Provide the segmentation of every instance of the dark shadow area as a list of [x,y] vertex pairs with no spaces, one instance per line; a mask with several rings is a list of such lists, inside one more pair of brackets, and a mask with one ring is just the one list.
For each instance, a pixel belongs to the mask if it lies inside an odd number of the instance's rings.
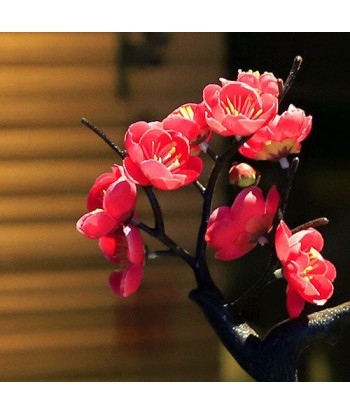
[[[347,241],[350,229],[350,202],[349,183],[350,177],[347,123],[349,118],[350,102],[350,90],[348,79],[350,64],[350,33],[228,33],[227,38],[227,78],[236,79],[238,69],[247,70],[271,71],[279,78],[286,79],[295,55],[302,55],[303,65],[279,112],[283,112],[291,103],[313,116],[313,128],[311,134],[304,143],[300,158],[301,162],[292,190],[285,219],[291,228],[321,216],[327,217],[330,221],[330,225],[319,229],[325,238],[324,256],[336,265],[338,273],[333,297],[328,301],[327,306],[334,306],[350,299],[350,287],[347,267],[349,262]],[[350,381],[350,363],[349,352],[350,330],[345,330],[344,335],[334,347],[320,345],[305,352],[301,367],[301,380],[309,380],[309,362],[313,352],[325,355],[329,365],[332,381]],[[267,287],[251,305],[247,311],[251,320],[259,326],[266,328],[287,317],[284,304],[285,281],[279,281]],[[259,276],[257,265],[264,262],[264,254],[252,253],[238,262],[239,275],[235,284],[239,290],[246,287]],[[251,162],[263,173],[262,186],[268,187],[280,172],[279,166],[264,162]],[[307,306],[305,312],[315,312],[317,307]]]

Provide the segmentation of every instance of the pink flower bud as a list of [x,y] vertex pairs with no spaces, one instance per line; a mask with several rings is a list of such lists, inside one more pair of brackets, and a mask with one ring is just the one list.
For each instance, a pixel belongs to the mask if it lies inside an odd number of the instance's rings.
[[228,178],[230,184],[235,185],[242,188],[248,187],[253,185],[257,185],[260,179],[260,173],[256,171],[253,167],[248,164],[244,163],[234,163],[231,168],[229,172],[229,180]]

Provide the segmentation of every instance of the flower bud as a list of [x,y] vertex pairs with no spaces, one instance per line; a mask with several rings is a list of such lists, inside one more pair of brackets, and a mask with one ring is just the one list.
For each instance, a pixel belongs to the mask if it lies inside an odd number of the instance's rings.
[[234,163],[231,168],[229,172],[229,183],[237,186],[243,188],[258,184],[260,179],[260,173],[258,172],[252,167],[248,164],[244,163]]

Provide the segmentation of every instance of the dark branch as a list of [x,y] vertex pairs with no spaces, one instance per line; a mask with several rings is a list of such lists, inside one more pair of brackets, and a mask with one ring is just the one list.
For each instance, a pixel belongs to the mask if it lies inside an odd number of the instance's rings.
[[202,195],[204,195],[206,190],[205,186],[200,183],[199,181],[195,181],[194,184],[201,194]]
[[288,171],[286,184],[285,187],[282,192],[279,211],[278,212],[278,220],[282,220],[284,216],[288,200],[291,189],[292,188],[293,180],[297,171],[299,164],[299,158],[295,156],[292,161]]
[[327,218],[323,217],[321,217],[307,222],[291,230],[291,231],[293,234],[300,231],[313,227],[313,228],[326,225],[330,222],[329,221]]
[[167,249],[169,250],[165,250],[149,251],[147,254],[147,258],[150,259],[156,259],[156,258],[172,256],[174,255],[172,251],[173,250]]
[[212,150],[210,146],[208,146],[208,148],[206,150],[206,154],[208,154],[213,161],[216,161],[218,159],[218,155]]
[[165,229],[163,216],[158,200],[153,191],[153,190],[152,186],[143,186],[143,189],[146,194],[148,198],[154,215],[155,223],[155,229],[158,234],[165,234]]
[[227,149],[221,156],[216,159],[214,166],[209,177],[208,181],[204,195],[204,199],[202,211],[202,216],[200,225],[198,233],[196,249],[196,256],[198,260],[205,259],[205,250],[206,248],[205,235],[211,211],[214,192],[218,177],[223,166],[225,161],[227,161],[234,153],[234,144],[233,144],[227,148]]
[[325,342],[333,344],[338,340],[344,327],[350,323],[350,302],[314,313],[309,316],[286,320],[274,326],[263,339],[238,315],[232,315],[223,298],[220,294],[203,290],[195,290],[190,293],[190,297],[200,308],[223,344],[245,371],[258,381],[288,382],[297,380],[298,361],[303,350],[308,346],[317,342]]
[[190,291],[190,298],[201,308],[204,315],[216,333],[218,337],[230,353],[241,366],[245,370],[251,375],[254,370],[255,360],[260,348],[260,339],[256,332],[243,320],[232,321],[232,317],[229,309],[225,303],[224,299],[219,293],[205,290],[198,290]]
[[247,302],[253,298],[262,288],[276,279],[274,272],[277,268],[279,261],[278,262],[276,256],[273,252],[270,256],[267,267],[266,267],[265,271],[255,283],[245,292],[237,299],[233,302],[228,305],[232,313],[240,313]]
[[296,77],[298,72],[300,69],[302,62],[302,57],[297,55],[294,59],[293,64],[290,71],[288,76],[287,79],[284,84],[281,92],[279,96],[279,102],[281,103],[287,93],[292,85]]
[[196,262],[193,256],[175,242],[166,234],[165,229],[163,215],[157,198],[153,191],[152,186],[143,186],[143,190],[144,190],[149,200],[154,215],[155,223],[154,227],[152,228],[147,225],[143,223],[137,223],[137,226],[142,230],[158,240],[168,247],[172,254],[181,258],[194,270],[196,269]]
[[216,157],[215,162],[209,177],[203,197],[202,215],[197,236],[196,253],[197,268],[195,272],[198,287],[205,287],[212,289],[214,293],[219,290],[215,285],[210,275],[208,268],[206,257],[206,249],[207,245],[205,240],[205,236],[212,207],[212,201],[217,181],[220,173],[224,165],[236,154],[238,150],[251,136],[247,136],[245,137],[234,137],[234,139],[230,146],[225,150],[221,156]]
[[126,153],[125,151],[119,148],[119,146],[112,142],[107,135],[85,118],[82,118],[81,122],[91,130],[96,133],[99,137],[103,139],[105,143],[107,143],[113,150],[117,152],[119,156],[123,159],[125,157]]

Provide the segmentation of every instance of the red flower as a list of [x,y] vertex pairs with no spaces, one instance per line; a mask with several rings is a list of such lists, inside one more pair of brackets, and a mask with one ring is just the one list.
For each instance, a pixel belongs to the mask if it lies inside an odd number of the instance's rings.
[[118,265],[118,269],[110,274],[109,281],[109,285],[113,292],[119,296],[126,297],[134,293],[139,287],[142,281],[144,258],[144,246],[139,229],[135,225],[121,226],[112,234],[100,238],[99,243],[100,248],[108,260]]
[[103,209],[103,199],[106,191],[109,186],[116,181],[121,178],[126,178],[123,167],[116,164],[112,166],[112,173],[105,173],[99,176],[90,190],[88,195],[87,202],[87,210],[92,211],[96,209]]
[[152,185],[163,190],[173,190],[193,182],[197,180],[202,170],[203,164],[202,160],[198,157],[190,155],[190,149],[189,142],[180,132],[172,131],[166,131],[165,129],[153,124],[140,121],[135,123],[130,126],[125,136],[125,148],[128,155],[124,160],[124,166],[128,177],[135,183],[143,186]]
[[77,222],[76,226],[77,230],[85,236],[92,239],[99,238],[113,232],[118,227],[130,219],[135,208],[137,192],[135,184],[128,180],[122,172],[120,167],[114,165],[112,173],[107,173],[99,176],[89,193],[87,205],[90,211],[81,217]]
[[312,116],[305,116],[304,111],[295,107],[291,104],[288,109],[282,115],[278,115],[266,126],[257,131],[239,150],[241,154],[249,158],[259,160],[268,160],[277,161],[291,154],[299,153],[301,150],[301,143],[308,135],[312,126]]
[[204,101],[208,109],[207,122],[210,128],[219,134],[225,136],[235,135],[242,136],[248,136],[254,133],[266,124],[276,115],[278,108],[278,101],[276,97],[270,94],[264,93],[260,95],[255,89],[242,82],[223,80],[223,84],[221,87],[217,85],[211,84],[206,87],[203,92]]
[[204,141],[209,142],[211,137],[212,133],[207,124],[205,115],[206,109],[204,103],[197,104],[193,103],[189,103],[181,106],[168,115],[163,121],[163,125],[164,129],[177,131],[181,133],[189,140],[191,153],[192,155],[196,155],[200,153],[201,149],[198,145]]
[[283,274],[288,283],[287,290],[287,310],[291,318],[298,317],[303,309],[306,301],[317,305],[324,305],[333,293],[333,282],[336,276],[336,270],[333,264],[322,257],[319,251],[322,250],[324,241],[321,235],[317,230],[310,228],[293,234],[285,223],[281,221],[277,228],[275,240],[276,252],[279,259],[281,261]]
[[259,243],[266,243],[264,235],[271,230],[273,219],[277,210],[279,202],[279,195],[276,187],[274,185],[268,193],[266,202],[260,188],[255,186],[244,189],[239,193],[231,207],[223,206],[216,209],[211,215],[209,221],[205,239],[210,247],[216,250],[215,258],[222,260],[232,260],[242,256],[254,248]]
[[279,89],[278,82],[276,78],[273,73],[267,72],[261,74],[257,71],[253,72],[254,71],[250,70],[246,72],[240,70],[236,81],[242,82],[248,85],[257,90],[258,93],[263,94],[267,93],[278,97],[279,93]]

